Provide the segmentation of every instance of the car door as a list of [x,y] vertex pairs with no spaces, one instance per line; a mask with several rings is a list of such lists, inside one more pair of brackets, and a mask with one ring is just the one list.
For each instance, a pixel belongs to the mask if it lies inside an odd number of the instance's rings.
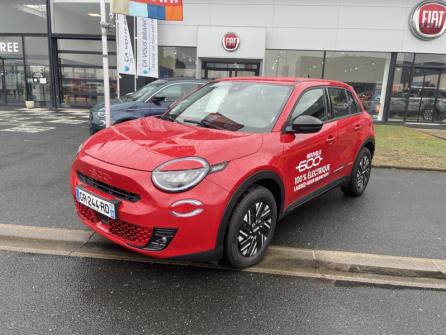
[[172,103],[182,98],[190,93],[202,85],[200,83],[186,82],[182,82],[169,85],[161,89],[150,98],[150,109],[147,115],[158,115],[164,113]]
[[328,119],[328,105],[325,90],[322,86],[304,91],[300,97],[292,112],[291,116],[288,122],[289,125],[298,117],[302,115],[309,115],[317,118],[323,122],[322,128],[319,132],[310,134],[293,134],[294,138],[284,144],[283,165],[286,170],[284,174],[286,180],[287,194],[290,195],[290,204],[295,203],[303,197],[312,193],[323,187],[332,180],[331,173],[333,164],[336,158],[333,154],[332,149],[337,137],[336,125]]
[[337,127],[337,140],[334,144],[332,149],[337,158],[336,165],[333,166],[333,172],[334,176],[345,175],[350,171],[356,157],[357,151],[361,144],[361,133],[365,126],[361,117],[361,108],[351,92],[343,88],[329,87],[327,91],[329,98],[331,110],[330,115]]

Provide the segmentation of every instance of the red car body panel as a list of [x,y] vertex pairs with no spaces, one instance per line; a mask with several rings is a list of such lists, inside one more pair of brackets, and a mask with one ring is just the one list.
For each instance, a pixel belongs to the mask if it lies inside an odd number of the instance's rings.
[[[110,231],[107,225],[97,219],[93,222],[83,215],[78,204],[77,209],[83,223],[98,233],[123,246],[147,255],[163,258],[182,257],[188,255],[207,255],[220,256],[228,215],[241,192],[258,176],[271,176],[277,187],[280,215],[300,201],[337,182],[350,176],[359,149],[368,143],[373,144],[374,133],[372,120],[366,110],[344,118],[326,121],[319,132],[312,134],[296,134],[283,132],[291,112],[304,91],[311,88],[333,86],[346,89],[352,93],[360,109],[362,105],[353,89],[348,85],[339,82],[301,78],[268,78],[253,77],[220,79],[229,81],[268,82],[284,85],[293,85],[294,89],[270,133],[256,134],[211,129],[171,122],[152,117],[121,124],[100,132],[86,141],[72,166],[70,179],[74,199],[76,186],[82,185],[87,191],[109,200],[115,200],[113,196],[82,182],[78,176],[78,172],[105,184],[140,195],[138,202],[121,201],[118,209],[120,221],[150,229],[159,228],[177,228],[176,235],[165,250],[153,251],[135,246]],[[152,183],[151,174],[159,165],[172,159],[191,156],[202,157],[212,165],[228,162],[225,170],[207,175],[203,181],[190,190],[179,193],[168,193],[160,190]],[[202,203],[200,214],[189,218],[183,218],[172,215],[172,204],[183,199],[195,199]],[[296,179],[303,175],[313,180],[304,186]],[[313,167],[319,169],[315,173]]]

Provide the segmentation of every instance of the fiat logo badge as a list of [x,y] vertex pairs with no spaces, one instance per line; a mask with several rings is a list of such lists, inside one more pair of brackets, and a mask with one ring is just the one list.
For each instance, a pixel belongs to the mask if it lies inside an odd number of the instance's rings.
[[446,31],[446,2],[442,1],[432,1],[425,1],[421,2],[412,10],[409,21],[409,25],[412,32],[416,37],[422,40],[430,40],[440,36]]
[[227,51],[232,52],[238,49],[238,48],[240,44],[240,39],[237,34],[230,32],[232,33],[226,33],[223,38],[222,41],[223,48]]

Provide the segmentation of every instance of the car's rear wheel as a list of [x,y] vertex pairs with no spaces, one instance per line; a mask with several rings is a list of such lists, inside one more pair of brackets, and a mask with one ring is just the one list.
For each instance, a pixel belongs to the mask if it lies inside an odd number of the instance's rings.
[[277,211],[276,202],[274,197],[269,190],[261,186],[256,185],[249,188],[248,190],[240,200],[232,213],[225,241],[225,260],[232,266],[238,268],[245,268],[253,265],[260,261],[264,255],[272,239],[275,230],[277,219]]
[[428,107],[423,110],[423,120],[426,121],[432,121],[433,114],[434,112],[432,107]]
[[342,191],[347,194],[353,196],[358,196],[362,195],[366,188],[370,178],[372,157],[369,149],[364,147],[360,151],[351,174],[350,180],[348,184],[341,187]]

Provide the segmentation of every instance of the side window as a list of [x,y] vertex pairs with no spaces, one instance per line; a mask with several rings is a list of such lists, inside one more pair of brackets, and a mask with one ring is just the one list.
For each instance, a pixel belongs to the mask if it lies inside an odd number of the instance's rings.
[[181,98],[183,95],[182,85],[180,84],[174,84],[163,89],[154,96],[157,97],[163,97],[165,98],[165,102],[172,102],[177,100]]
[[331,103],[332,108],[332,112],[333,118],[338,118],[346,116],[350,114],[348,99],[348,97],[345,90],[344,89],[336,88],[328,88],[328,92]]
[[183,92],[182,97],[183,97],[189,94],[200,87],[201,85],[202,84],[194,83],[184,83],[186,84],[182,84],[183,90]]
[[315,117],[322,121],[326,121],[328,119],[327,114],[326,101],[325,99],[324,90],[320,88],[316,89],[313,89],[304,93],[300,98],[292,113],[291,122],[292,122],[299,116],[303,115],[307,115]]
[[360,112],[361,111],[358,105],[351,92],[347,91],[346,90],[348,98],[349,110],[350,114],[355,114]]

